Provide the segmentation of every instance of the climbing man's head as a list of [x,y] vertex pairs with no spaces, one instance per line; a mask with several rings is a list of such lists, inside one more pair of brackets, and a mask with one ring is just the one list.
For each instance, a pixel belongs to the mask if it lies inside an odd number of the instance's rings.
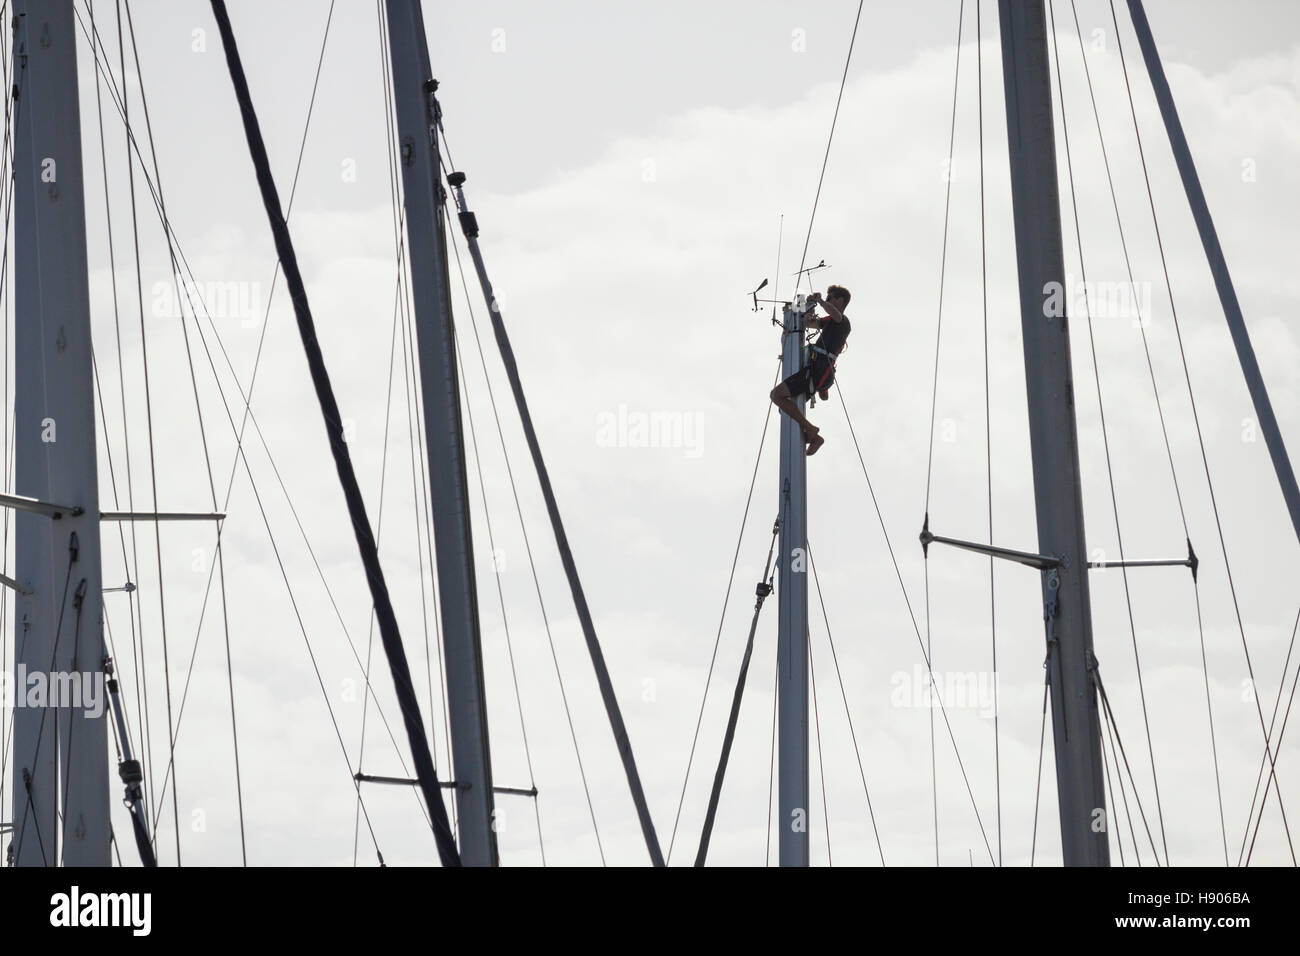
[[849,291],[844,287],[836,285],[830,285],[827,291],[827,300],[842,300],[842,305],[847,306],[851,298]]

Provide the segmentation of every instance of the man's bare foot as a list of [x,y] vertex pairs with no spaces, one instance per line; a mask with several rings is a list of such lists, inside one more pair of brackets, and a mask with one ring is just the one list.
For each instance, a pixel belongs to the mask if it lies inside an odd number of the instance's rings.
[[818,434],[814,434],[809,440],[806,452],[808,456],[814,455],[824,443],[825,439]]

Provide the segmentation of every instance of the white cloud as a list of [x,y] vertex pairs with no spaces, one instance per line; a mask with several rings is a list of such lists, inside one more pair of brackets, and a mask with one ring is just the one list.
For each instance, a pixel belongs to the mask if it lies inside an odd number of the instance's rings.
[[[766,275],[786,295],[801,251],[836,86],[817,83],[779,103],[685,110],[520,193],[499,193],[471,175],[468,190],[577,559],[662,840],[667,846],[779,346],[765,311],[750,312],[746,295]],[[817,277],[852,287],[855,332],[839,373],[923,638],[923,571],[916,539],[923,510],[953,50],[947,47],[880,74],[859,64],[849,81],[808,257],[834,266]],[[242,467],[224,534],[250,862],[350,863],[355,796]],[[813,413],[830,440],[811,466],[810,534],[887,862],[925,864],[933,859],[928,710],[891,706],[891,680],[922,660],[836,396]],[[1297,446],[1293,247],[1297,144],[1292,126],[1300,58],[1293,50],[1209,76],[1175,63],[1168,69],[1285,434]],[[1139,91],[1138,104],[1199,410],[1266,719],[1289,637],[1295,547],[1262,444],[1241,441],[1239,420],[1252,414],[1152,104]],[[1228,594],[1113,52],[1090,57],[1137,277],[1153,283],[1150,341],[1200,570],[1229,844],[1239,841],[1261,748],[1256,710],[1240,700],[1245,664]],[[379,189],[362,183],[373,202],[356,205],[333,185],[303,192],[291,224],[343,414],[357,422],[352,452],[375,521],[393,315],[392,221]],[[550,863],[598,862],[566,723],[460,290],[456,312],[512,636]],[[1214,863],[1221,855],[1194,611],[1185,571],[1160,569],[1129,576],[1173,863]],[[966,46],[936,417],[953,422],[954,441],[936,441],[930,511],[936,533],[986,537],[982,327],[972,45]],[[253,406],[359,653],[366,654],[368,599],[281,281]],[[985,144],[995,541],[1014,548],[1036,546],[996,44],[985,49]],[[608,861],[639,864],[645,853],[498,360],[487,356]],[[1095,325],[1126,552],[1135,557],[1180,557],[1185,547],[1136,329],[1101,319]],[[1028,862],[1042,693],[1042,612],[1032,570],[997,567],[1003,845],[1007,862]],[[177,753],[185,862],[239,861],[224,656],[213,593]],[[758,480],[673,860],[692,859],[776,502],[774,419]],[[749,865],[763,860],[776,596],[765,612],[710,859]],[[259,445],[245,445],[355,770],[362,706],[344,695],[358,668]],[[198,507],[210,501],[178,328],[149,323],[162,508]],[[383,557],[419,688],[425,686],[424,627],[434,632],[432,595],[421,605],[399,347],[382,535]],[[226,225],[188,213],[177,224],[200,279],[269,285],[273,254],[241,159],[218,181]],[[878,861],[818,604],[811,625],[835,863]],[[939,669],[975,673],[990,668],[987,561],[936,546],[930,560],[932,639]],[[470,470],[496,782],[529,786],[473,461]],[[1093,579],[1096,649],[1149,819],[1154,806],[1122,587],[1109,571]],[[1070,36],[1061,36],[1089,278],[1123,281],[1110,202]],[[1075,315],[1073,344],[1089,544],[1112,550],[1114,535],[1085,322]],[[173,692],[178,695],[207,576],[190,568],[211,529],[168,529],[164,552]],[[936,729],[942,862],[988,861],[942,721]],[[434,847],[412,797],[398,787],[363,790],[380,846],[390,863],[427,863]],[[949,714],[989,838],[996,852],[992,722],[957,707]],[[599,442],[600,415],[691,415],[700,451]],[[204,359],[196,360],[219,492],[228,474],[234,442]],[[537,861],[534,814],[524,798],[506,797],[505,862]],[[105,260],[92,285],[104,394],[118,393]],[[1037,860],[1059,860],[1051,752],[1045,758]],[[160,653],[149,532],[141,527],[141,597],[151,662]],[[404,773],[371,709],[363,770]],[[220,326],[235,369],[246,384],[260,330]],[[155,780],[166,758],[160,663],[149,666]],[[130,393],[137,504],[145,486],[141,394]],[[372,677],[403,755],[407,749],[378,646]],[[1269,817],[1256,861],[1284,862],[1279,822]],[[813,859],[826,860],[818,768],[814,757]],[[119,299],[128,313],[135,276],[118,247]],[[127,620],[111,596],[108,610],[122,669]],[[361,168],[383,168],[382,141],[357,148]],[[139,333],[125,324],[126,361],[138,369]],[[476,289],[470,289],[485,349],[495,351]],[[773,243],[780,213],[786,215],[779,277]],[[223,360],[215,359],[237,422],[239,409]],[[1245,156],[1259,158],[1256,182],[1239,181]],[[122,570],[106,536],[106,581]],[[193,810],[206,810],[207,833],[193,833]],[[1295,747],[1287,742],[1278,769],[1295,768]],[[109,430],[117,437],[122,417],[110,399]],[[144,253],[165,271],[156,236]],[[290,129],[301,122],[297,105],[281,109]],[[1067,269],[1076,260],[1066,207]],[[373,861],[363,822],[359,861]]]

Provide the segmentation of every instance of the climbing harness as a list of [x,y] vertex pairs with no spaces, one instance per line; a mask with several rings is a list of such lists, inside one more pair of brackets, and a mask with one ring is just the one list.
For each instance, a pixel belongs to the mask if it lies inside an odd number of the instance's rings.
[[[806,391],[810,392],[809,407],[815,407],[817,397],[827,382],[834,374],[838,353],[833,353],[815,344],[808,344],[806,348],[804,366],[808,377],[809,387]],[[814,364],[811,353],[816,353],[826,357],[828,364],[820,379],[814,380]]]

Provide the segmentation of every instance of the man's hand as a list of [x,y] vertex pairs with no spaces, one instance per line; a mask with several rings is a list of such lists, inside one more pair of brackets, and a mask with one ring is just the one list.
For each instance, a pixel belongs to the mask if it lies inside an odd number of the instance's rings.
[[827,312],[831,321],[838,323],[844,320],[844,316],[842,312],[839,308],[823,299],[820,293],[816,293],[815,296],[817,301]]

